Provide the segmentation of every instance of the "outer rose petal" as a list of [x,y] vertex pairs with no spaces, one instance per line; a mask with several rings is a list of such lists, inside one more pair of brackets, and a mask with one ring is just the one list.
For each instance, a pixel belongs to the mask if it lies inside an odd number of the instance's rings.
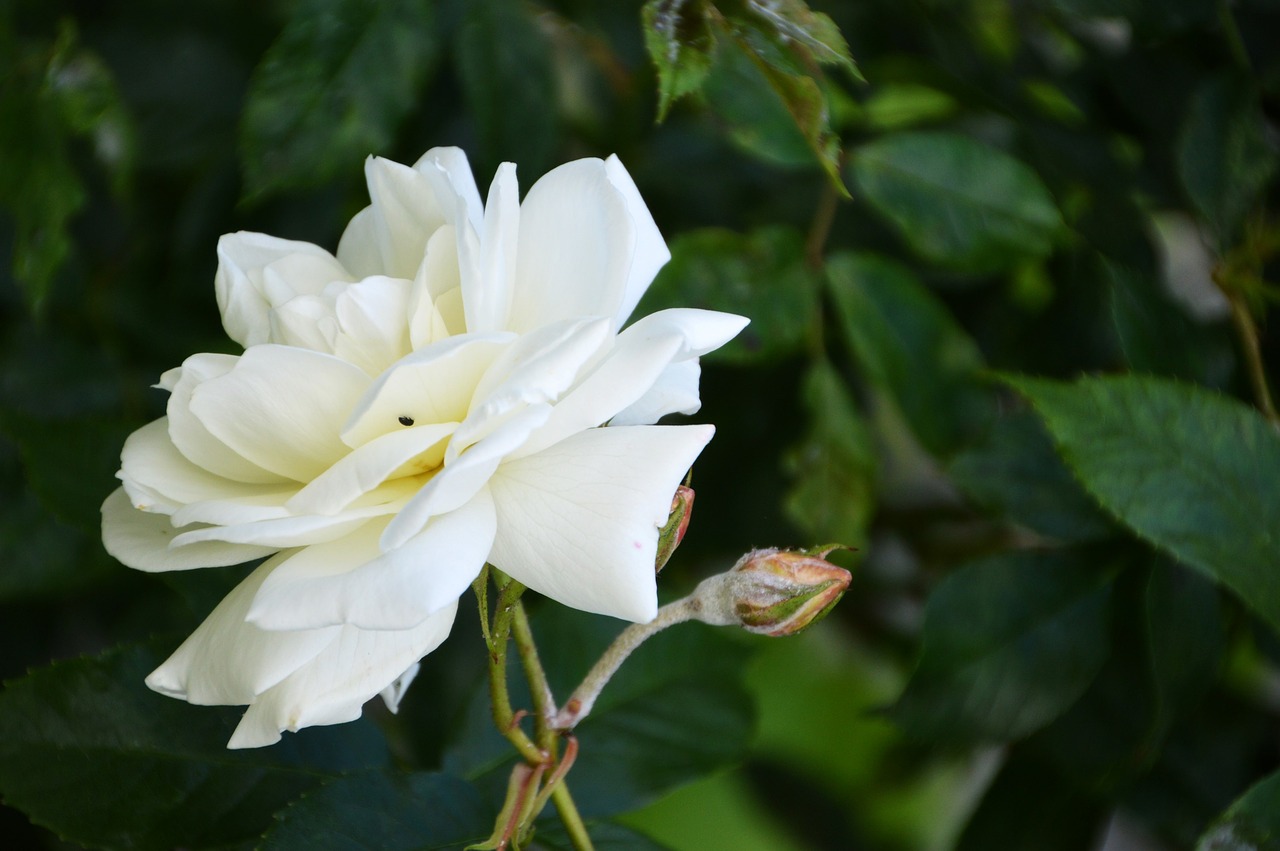
[[612,155],[605,162],[606,173],[611,183],[619,193],[631,218],[636,238],[634,255],[616,317],[615,327],[622,326],[648,288],[660,268],[670,260],[671,255],[651,215],[631,177],[616,155]]
[[529,191],[521,207],[517,273],[508,328],[523,333],[557,320],[589,316],[616,317],[623,302],[636,244],[635,226],[622,194],[613,184],[602,161],[585,159],[564,164],[543,176]]
[[659,526],[667,520],[674,489],[715,431],[711,425],[672,427],[653,426],[594,429],[574,435],[537,454],[503,464],[489,482],[498,516],[498,530],[489,561],[522,583],[566,605],[583,610],[641,622],[653,619],[657,606],[654,564]]
[[467,328],[474,332],[502,330],[506,327],[515,280],[520,213],[518,189],[513,163],[503,163],[499,167],[491,186],[485,209],[480,242],[479,275],[468,279],[463,294]]
[[201,705],[246,704],[306,664],[339,637],[340,627],[284,633],[265,631],[245,622],[245,616],[257,590],[274,569],[291,554],[283,553],[261,565],[225,597],[206,619],[169,658],[146,679],[147,685],[155,691]]
[[435,612],[456,601],[478,575],[491,548],[495,532],[495,515],[492,500],[487,491],[482,491],[458,510],[433,518],[424,530],[400,547],[380,554],[377,541],[386,524],[375,522],[331,544],[310,547],[285,560],[263,584],[246,618],[264,629],[279,630],[308,629],[344,623],[365,629],[398,630],[413,628]]
[[401,631],[369,631],[350,626],[339,627],[339,637],[313,660],[255,699],[249,707],[228,744],[229,748],[258,747],[273,744],[284,730],[296,731],[302,727],[336,724],[358,719],[364,702],[397,683],[411,666],[442,643],[451,630],[457,607],[456,600],[413,629]]
[[148,572],[160,572],[232,565],[269,555],[277,548],[213,541],[201,542],[179,547],[169,546],[177,534],[168,515],[141,511],[133,506],[123,488],[117,488],[104,502],[101,509],[103,521],[103,542],[108,553],[129,567]]
[[689,415],[696,413],[701,407],[699,391],[700,367],[696,359],[672,363],[664,369],[652,387],[638,400],[611,418],[610,426],[645,425],[656,423],[663,416],[674,413]]

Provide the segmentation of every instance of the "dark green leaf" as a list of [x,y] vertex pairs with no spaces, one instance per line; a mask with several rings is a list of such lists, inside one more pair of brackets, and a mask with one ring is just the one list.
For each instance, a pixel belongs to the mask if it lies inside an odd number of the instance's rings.
[[133,424],[97,414],[86,414],[70,419],[42,419],[12,411],[0,415],[0,429],[19,446],[28,482],[43,504],[64,521],[95,531],[99,528],[99,509],[104,498],[118,484],[113,476],[119,465],[119,451]]
[[[581,744],[578,758],[567,779],[579,807],[586,818],[600,818],[640,807],[676,787],[742,758],[751,736],[754,708],[741,682],[748,649],[716,629],[695,624],[677,626],[652,638],[633,654],[606,687],[590,715],[575,729]],[[562,699],[571,692],[620,629],[619,622],[549,604],[534,616],[533,628],[553,692]],[[464,729],[445,757],[445,768],[489,788],[500,797],[510,765],[511,747],[493,729],[486,690],[476,695]],[[514,706],[528,708],[527,691],[511,671]]]
[[839,254],[827,261],[827,282],[858,365],[870,382],[889,393],[897,402],[920,442],[934,454],[949,454],[984,429],[992,410],[992,392],[977,378],[983,360],[969,336],[956,324],[944,305],[903,266],[872,254]]
[[756,26],[771,34],[774,43],[800,50],[805,58],[820,64],[839,66],[854,76],[860,78],[847,44],[839,29],[828,15],[813,12],[802,0],[773,0],[766,2],[747,0],[742,18],[753,18]]
[[240,134],[246,196],[253,197],[288,187],[318,185],[341,171],[349,171],[368,155],[385,152],[398,126],[409,111],[434,60],[433,4],[414,0],[302,0],[280,36],[263,57],[250,84]]
[[[9,68],[0,68],[0,163],[0,206],[11,216],[15,229],[12,260],[12,277],[23,285],[29,307],[38,309],[47,296],[57,272],[67,258],[72,245],[68,230],[71,219],[85,201],[85,191],[69,157],[68,144],[69,131],[55,93],[35,74],[20,74]],[[0,53],[9,53],[0,62],[11,63],[16,48],[0,37]]]
[[1224,813],[1221,819],[1202,836],[1195,851],[1275,851],[1280,848],[1280,773],[1275,773],[1256,784]]
[[829,363],[823,361],[814,365],[806,375],[803,396],[810,420],[810,430],[803,442],[789,453],[786,460],[788,471],[796,481],[785,497],[784,506],[789,518],[812,540],[833,541],[856,547],[865,545],[868,524],[875,510],[876,458],[871,434],[842,380]]
[[1232,246],[1245,217],[1259,199],[1259,194],[1276,170],[1277,158],[1274,146],[1267,138],[1264,118],[1258,100],[1258,94],[1250,81],[1235,75],[1224,75],[1206,81],[1193,95],[1180,134],[1177,151],[1179,176],[1196,210],[1209,225],[1224,250]]
[[486,806],[478,791],[464,780],[444,773],[400,773],[380,771],[345,776],[307,793],[276,815],[276,822],[257,847],[267,851],[426,851],[430,849],[457,849],[487,839],[492,832],[495,813]]
[[1084,851],[1096,847],[1105,812],[1101,804],[1072,786],[1046,767],[1015,752],[987,790],[956,845],[956,851]]
[[455,57],[469,109],[479,132],[479,161],[488,169],[503,161],[517,161],[524,174],[541,175],[550,164],[557,142],[559,118],[551,46],[528,5],[518,0],[490,0],[465,4]]
[[248,751],[226,751],[225,744],[241,710],[190,706],[147,690],[142,680],[162,659],[148,647],[127,647],[98,656],[59,663],[7,684],[0,696],[0,790],[6,802],[65,838],[91,846],[149,849],[212,848],[253,839],[270,824],[272,812],[337,772],[386,764],[387,753],[381,736],[367,722],[304,731],[271,748]]
[[1140,535],[1228,586],[1274,626],[1280,628],[1280,576],[1274,569],[1280,543],[1280,437],[1264,418],[1243,404],[1210,391],[1164,379],[1128,376],[1084,379],[1073,384],[1014,377],[1008,381],[1031,400],[1046,421],[1065,459],[1087,488],[1104,507]]
[[1027,260],[1048,256],[1065,226],[1050,194],[1034,171],[1007,154],[964,136],[946,132],[893,134],[859,147],[852,155],[852,176],[870,205],[897,226],[911,247],[927,260],[962,271],[983,272],[1010,269]]
[[752,323],[732,342],[706,357],[737,363],[765,362],[793,354],[803,346],[817,319],[817,277],[805,266],[803,240],[798,231],[782,227],[763,228],[746,235],[719,229],[706,229],[682,233],[671,242],[672,260],[663,268],[641,303],[638,315],[669,307],[695,307],[728,311],[749,317]]
[[1097,569],[1095,553],[1080,551],[1017,551],[975,562],[949,576],[934,590],[926,606],[920,661],[891,715],[912,735],[928,741],[957,744],[1015,739],[1037,730],[1061,714],[1085,691],[1105,660],[1108,650],[1107,613],[1110,593],[1109,572]]
[[1162,557],[1157,557],[1145,589],[1142,615],[1145,622],[1155,700],[1155,729],[1160,736],[1171,726],[1179,712],[1204,694],[1216,676],[1227,647],[1225,623],[1217,589],[1201,575]]
[[712,67],[716,41],[708,20],[706,0],[648,0],[642,9],[646,48],[657,70],[659,90],[658,121],[664,120],[672,104],[683,96],[699,91]]
[[1234,360],[1230,343],[1211,328],[1194,320],[1171,297],[1152,272],[1144,272],[1103,259],[1100,267],[1108,282],[1112,317],[1127,364],[1135,371],[1151,372],[1200,382],[1217,383],[1229,372]]
[[1058,456],[1043,426],[1032,413],[1020,412],[1001,417],[981,444],[956,456],[948,469],[953,481],[979,503],[1004,516],[1039,533],[1065,542],[1080,543],[1109,537],[1114,531],[1108,518],[1074,478]]

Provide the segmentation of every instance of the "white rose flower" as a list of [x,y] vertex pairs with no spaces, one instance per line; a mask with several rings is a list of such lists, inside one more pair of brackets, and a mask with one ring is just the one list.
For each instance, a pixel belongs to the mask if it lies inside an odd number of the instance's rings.
[[119,489],[103,503],[104,545],[122,563],[147,572],[225,566],[269,556],[146,681],[153,690],[198,704],[248,704],[228,747],[256,747],[278,742],[282,731],[355,720],[364,702],[380,692],[393,711],[423,657],[448,636],[460,596],[487,561],[529,587],[571,607],[643,622],[656,613],[654,558],[658,532],[680,480],[714,432],[709,425],[654,426],[663,414],[698,410],[698,356],[727,342],[747,323],[741,316],[691,309],[662,310],[620,330],[669,253],[631,178],[617,159],[572,161],[541,178],[520,203],[513,164],[500,167],[483,206],[463,152],[434,148],[411,168],[372,157],[365,167],[372,204],[353,218],[333,255],[313,245],[246,232],[222,237],[216,294],[227,333],[246,348],[242,355],[196,354],[160,379],[170,394],[166,416],[136,431],[124,445]]

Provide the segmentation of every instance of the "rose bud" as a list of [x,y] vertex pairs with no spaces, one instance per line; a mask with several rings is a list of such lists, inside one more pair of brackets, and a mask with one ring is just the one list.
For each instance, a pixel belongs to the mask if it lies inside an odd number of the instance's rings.
[[672,500],[670,514],[664,526],[660,529],[655,564],[655,572],[661,571],[685,536],[690,522],[695,493],[692,488],[682,485],[677,488]]
[[842,596],[851,581],[850,572],[825,561],[823,557],[837,547],[829,546],[808,551],[756,550],[745,555],[730,572],[733,611],[743,628],[755,633],[773,636],[794,635],[823,618]]

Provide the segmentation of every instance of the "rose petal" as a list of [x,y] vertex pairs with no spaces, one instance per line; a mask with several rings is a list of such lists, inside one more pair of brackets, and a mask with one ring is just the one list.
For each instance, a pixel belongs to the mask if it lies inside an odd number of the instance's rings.
[[462,221],[468,222],[473,230],[478,230],[481,226],[483,211],[480,194],[465,152],[459,147],[439,147],[430,149],[414,164],[413,168],[433,180],[443,176],[449,191],[444,191],[441,184],[435,184],[438,198],[452,197],[459,203],[463,216],[453,223],[458,226]]
[[[170,437],[168,417],[162,417],[133,432],[126,441],[122,450],[120,476],[135,506],[153,510],[162,504],[168,513],[185,504],[199,501],[261,496],[282,493],[278,485],[247,484],[218,476],[190,462],[177,448]],[[152,499],[139,499],[144,493]]]
[[537,454],[504,463],[489,481],[499,524],[489,562],[527,586],[573,608],[641,622],[654,618],[657,606],[654,562],[659,528],[667,519],[674,490],[715,431],[710,425],[672,427],[650,426],[595,429],[576,434]]
[[370,519],[395,513],[407,500],[408,494],[417,490],[411,480],[384,484],[374,495],[393,495],[398,498],[375,504],[350,508],[337,515],[314,515],[269,517],[265,519],[247,519],[242,522],[213,525],[182,532],[174,538],[173,546],[185,546],[204,541],[224,541],[230,543],[252,544],[279,549],[317,544],[335,540],[360,528]]
[[245,704],[283,680],[311,660],[340,637],[341,627],[289,632],[268,632],[246,622],[245,617],[259,587],[289,554],[284,553],[262,564],[225,597],[207,618],[167,660],[147,677],[146,684],[155,691],[200,705]]
[[611,426],[644,425],[656,423],[661,417],[674,413],[689,415],[696,413],[701,407],[699,392],[700,366],[696,359],[670,363],[661,373],[651,388],[637,401],[613,416],[609,422]]
[[391,714],[397,714],[400,703],[409,686],[416,677],[421,667],[420,663],[415,662],[393,682],[379,693]]
[[333,353],[375,377],[410,350],[407,317],[411,283],[406,280],[378,276],[368,278],[343,288],[335,298],[334,311],[340,331]]
[[171,544],[178,533],[167,514],[150,513],[134,507],[123,488],[117,488],[101,506],[103,543],[107,552],[126,566],[148,572],[158,572],[215,567],[237,564],[270,555],[279,548],[209,541],[171,549]]
[[350,626],[340,627],[339,637],[316,657],[284,680],[255,699],[246,712],[228,744],[229,748],[259,747],[275,743],[284,730],[296,731],[304,727],[335,724],[358,719],[364,703],[396,682],[411,665],[436,648],[449,635],[456,612],[456,600],[409,631],[369,631]]
[[529,191],[521,207],[517,255],[519,259],[508,327],[523,333],[557,320],[587,316],[616,317],[622,305],[636,242],[635,228],[623,196],[610,180],[604,163],[593,158],[564,164],[543,176]]
[[385,271],[376,231],[378,226],[375,209],[371,205],[364,208],[353,217],[340,238],[336,256],[341,265],[357,279],[386,272]]
[[[342,266],[326,251],[310,243],[282,239],[258,233],[239,232],[221,237],[217,249],[219,264],[215,279],[215,294],[225,329],[231,338],[247,348],[268,341],[270,328],[268,309],[284,300],[280,291],[283,286],[296,294],[316,293],[333,280],[350,280]],[[281,261],[285,261],[276,272],[274,300],[267,295],[264,268]]]
[[450,220],[445,210],[452,199],[438,199],[434,185],[418,170],[378,157],[370,157],[366,162],[366,178],[372,203],[374,224],[372,229],[382,262],[380,272],[393,277],[412,280],[422,262],[427,241],[436,230]]
[[393,518],[381,540],[381,547],[387,551],[400,547],[420,532],[431,517],[453,511],[472,499],[481,490],[505,457],[524,442],[530,433],[545,421],[550,409],[547,405],[533,405],[519,410],[506,418],[488,435],[451,462],[446,456],[446,464]]
[[422,474],[438,467],[443,461],[446,439],[457,429],[457,423],[441,423],[406,428],[380,436],[358,447],[300,490],[286,503],[286,508],[293,514],[335,514],[363,495],[375,489],[393,476]]
[[519,196],[514,164],[504,163],[499,166],[490,189],[481,232],[478,276],[467,279],[467,286],[462,293],[466,314],[466,324],[469,332],[505,330],[515,283],[520,214]]
[[167,405],[170,438],[179,451],[191,462],[222,477],[248,483],[284,484],[288,478],[268,471],[248,460],[213,435],[199,418],[194,415],[190,408],[193,391],[207,382],[230,373],[240,359],[236,356],[213,354],[197,354],[185,360]]
[[411,349],[416,350],[443,339],[453,333],[465,332],[464,321],[459,317],[457,326],[452,333],[446,328],[444,319],[436,303],[446,292],[456,291],[460,300],[460,276],[458,264],[456,240],[453,227],[445,224],[427,242],[424,259],[414,280],[409,299],[409,330]]
[[452,603],[470,586],[486,561],[495,533],[495,516],[492,500],[484,489],[459,509],[433,518],[422,531],[399,547],[380,554],[377,541],[384,524],[371,523],[356,533],[327,545],[310,547],[285,561],[263,584],[247,616],[250,621],[265,629],[293,630],[345,623],[365,629],[400,630],[414,627],[436,611]]
[[630,216],[635,238],[635,247],[631,265],[624,288],[621,302],[615,317],[615,327],[621,327],[634,309],[661,267],[670,260],[671,255],[661,234],[630,175],[617,157],[613,154],[605,162],[606,173],[610,182],[619,193]]
[[465,418],[480,377],[511,339],[510,333],[451,337],[408,355],[386,371],[349,410],[351,414],[341,433],[341,440],[349,447],[357,447],[385,434],[405,428],[401,417],[420,425],[459,422]]
[[190,410],[211,434],[239,455],[266,470],[299,481],[310,481],[348,451],[339,436],[343,423],[371,382],[360,369],[335,357],[310,350],[276,345],[263,345],[249,348],[229,372],[201,383],[191,394]]

